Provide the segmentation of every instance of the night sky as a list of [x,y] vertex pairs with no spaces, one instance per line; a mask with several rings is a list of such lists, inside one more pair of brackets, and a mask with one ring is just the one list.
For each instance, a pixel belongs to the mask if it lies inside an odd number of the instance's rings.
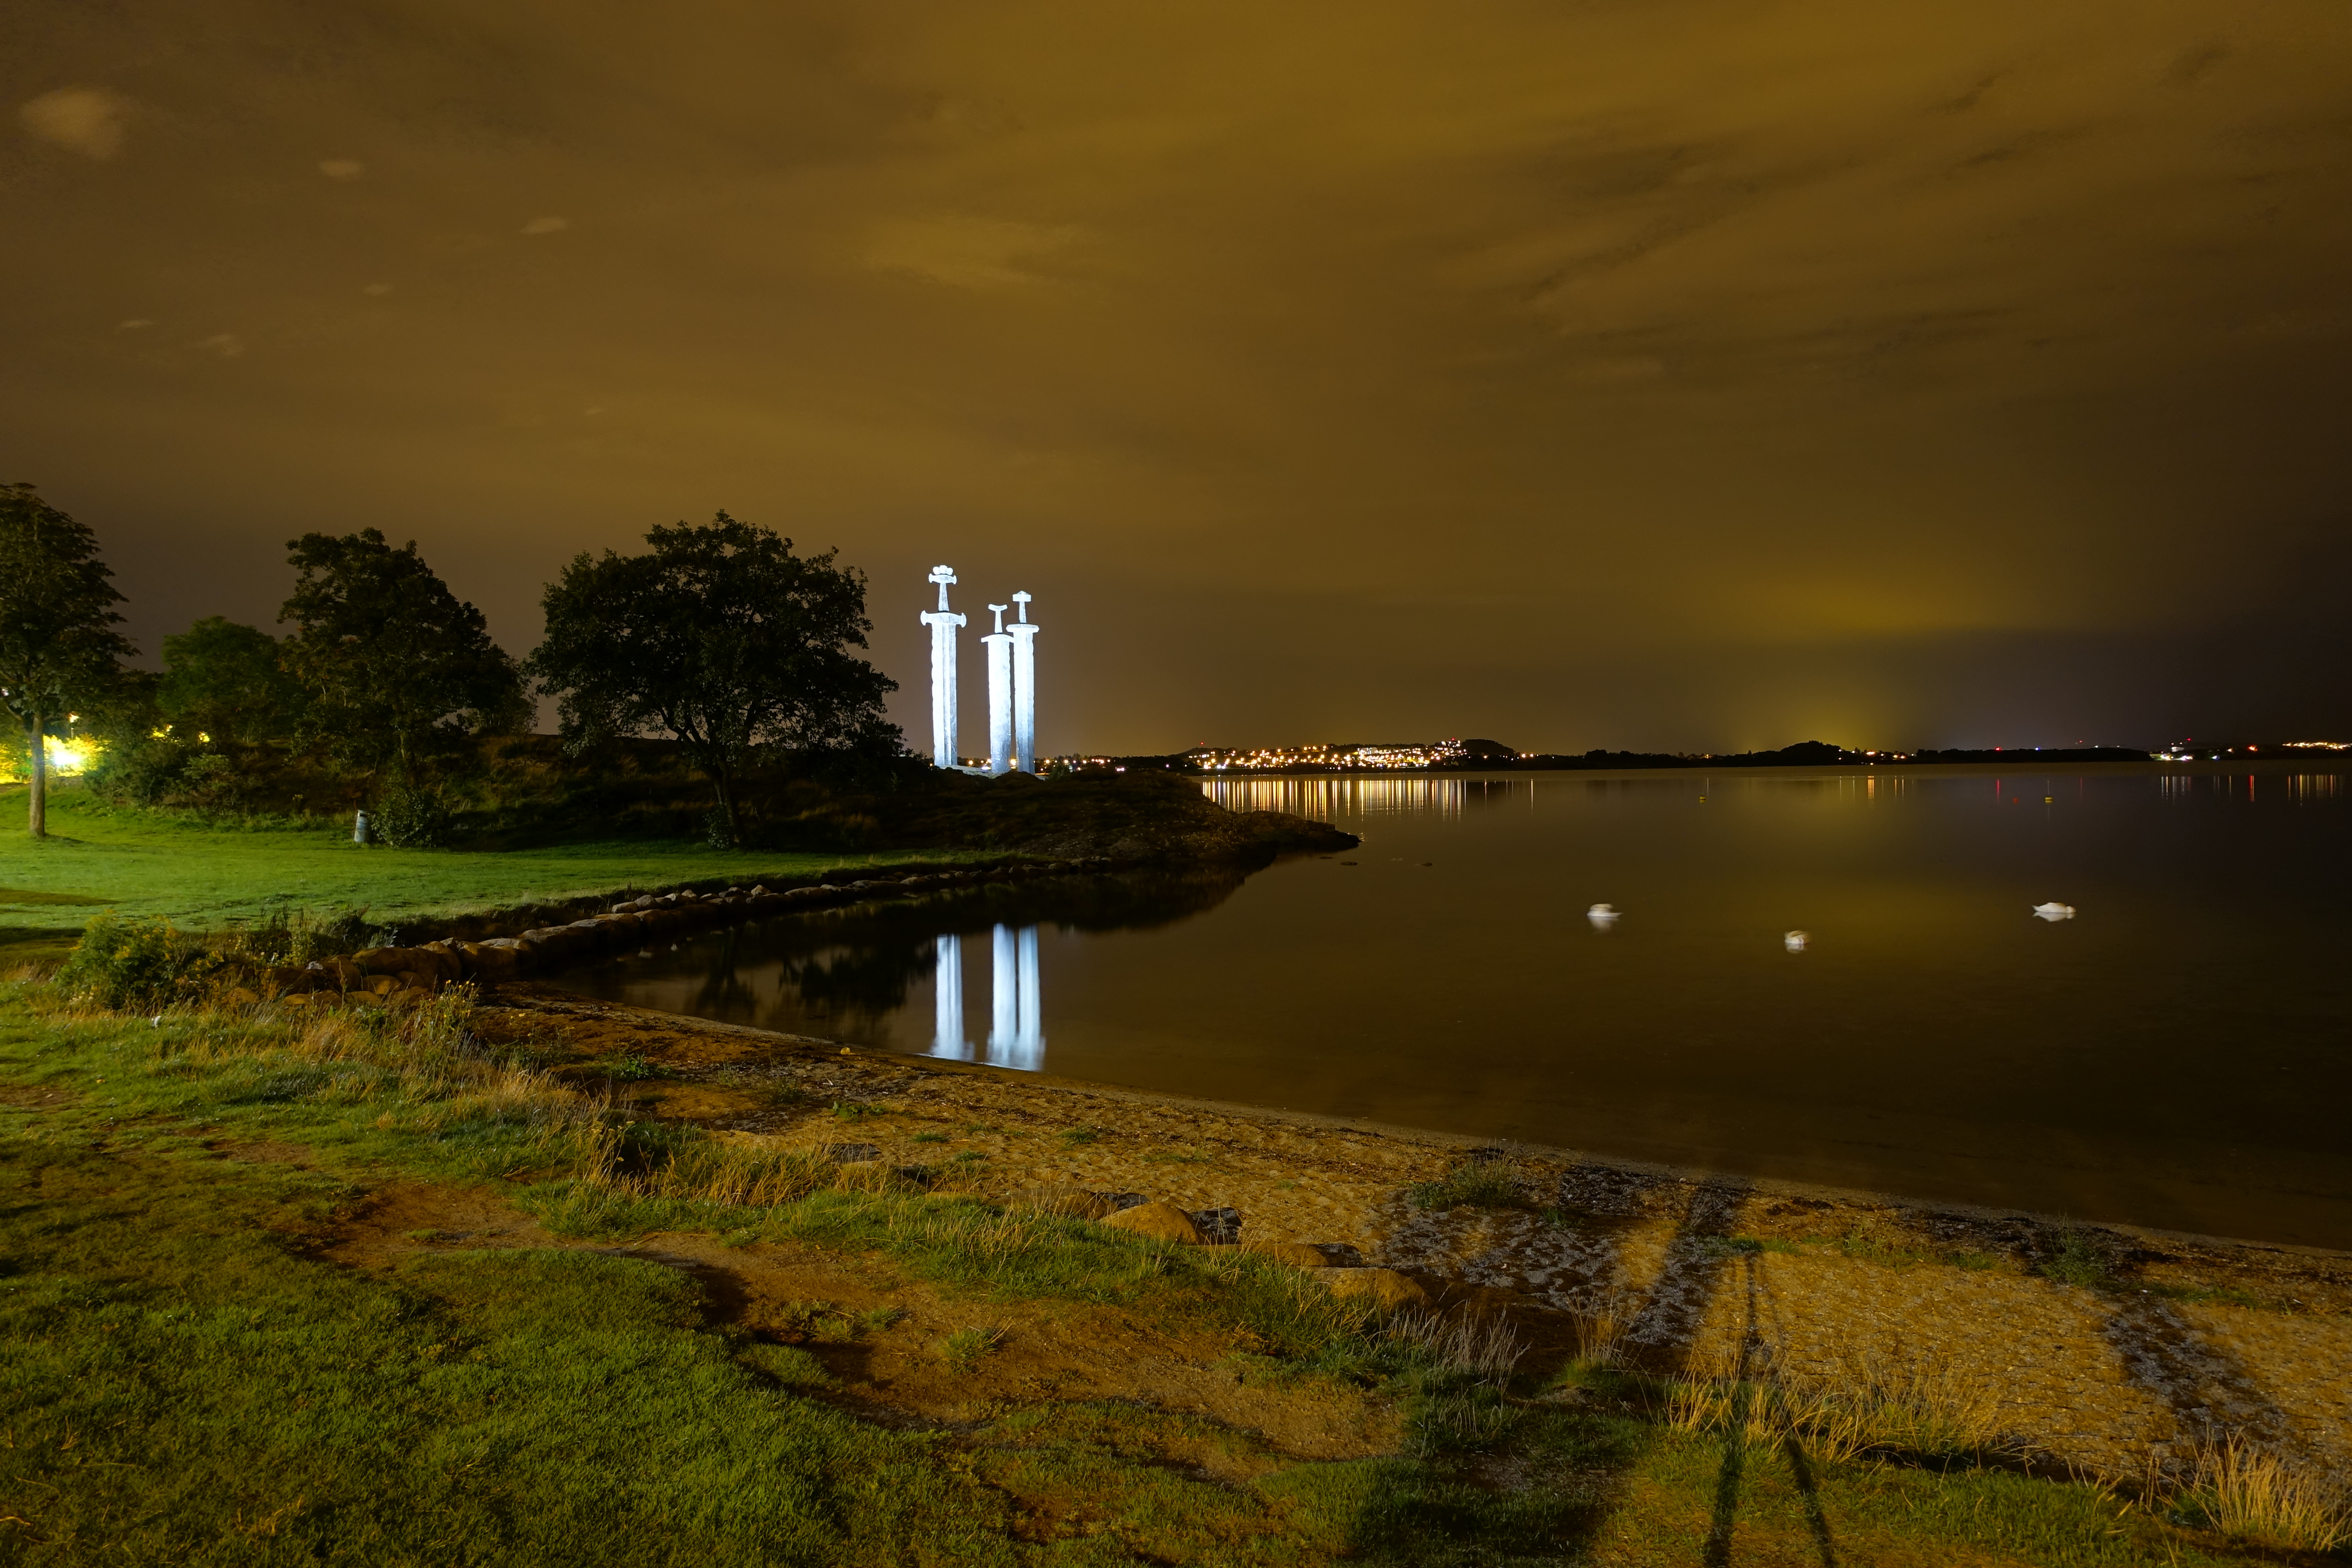
[[272,625],[292,533],[372,526],[411,539],[519,655],[534,644],[540,588],[570,556],[722,508],[863,566],[902,722],[921,727],[928,568],[955,564],[961,607],[1034,593],[1046,751],[1477,735],[1531,749],[2034,743],[2352,734],[2352,11],[2335,0],[1703,3],[725,3],[19,0],[1,13],[0,479],[32,481],[104,540],[142,647],[206,613]]

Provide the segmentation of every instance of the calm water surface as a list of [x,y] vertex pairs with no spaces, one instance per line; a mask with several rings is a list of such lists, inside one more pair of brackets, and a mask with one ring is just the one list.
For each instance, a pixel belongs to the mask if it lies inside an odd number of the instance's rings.
[[[1252,875],[1115,876],[765,921],[570,976],[580,989],[633,1003],[898,1051],[947,1056],[1147,1089],[1585,1149],[1615,1156],[2309,1245],[2352,1247],[2352,800],[2336,773],[1796,775],[1774,773],[1238,781],[1210,786],[1228,805],[1298,810],[1362,833],[1360,851],[1287,861]],[[2049,900],[2078,911],[2053,923],[2028,912]]]

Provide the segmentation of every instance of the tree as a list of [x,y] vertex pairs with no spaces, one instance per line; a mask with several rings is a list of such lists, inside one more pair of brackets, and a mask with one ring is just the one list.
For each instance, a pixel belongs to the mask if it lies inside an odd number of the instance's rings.
[[46,738],[62,731],[77,706],[97,702],[121,676],[121,661],[136,651],[113,627],[123,618],[111,608],[123,599],[110,585],[111,572],[99,558],[94,532],[39,498],[32,485],[0,485],[0,700],[25,727],[29,759],[28,831],[35,839],[46,837],[47,770]]
[[162,639],[164,669],[155,700],[162,713],[187,740],[224,744],[275,739],[293,731],[302,707],[302,690],[283,667],[279,642],[264,630],[211,616],[196,621],[186,632]]
[[563,737],[575,752],[614,737],[661,733],[677,739],[715,788],[719,835],[730,847],[742,837],[737,775],[760,747],[839,748],[892,734],[881,705],[897,684],[847,649],[867,646],[863,573],[835,564],[836,551],[801,558],[774,531],[736,521],[721,510],[709,526],[655,527],[646,536],[649,553],[576,557],[544,592],[546,638],[526,665],[542,694],[558,699]]
[[419,556],[414,541],[395,550],[372,527],[352,535],[306,534],[288,544],[299,579],[278,618],[296,628],[281,646],[281,659],[307,699],[299,732],[325,743],[343,764],[378,774],[388,770],[398,785],[415,786],[437,763],[474,735],[514,731],[528,721],[529,709],[519,665],[489,638],[481,612],[457,598]]

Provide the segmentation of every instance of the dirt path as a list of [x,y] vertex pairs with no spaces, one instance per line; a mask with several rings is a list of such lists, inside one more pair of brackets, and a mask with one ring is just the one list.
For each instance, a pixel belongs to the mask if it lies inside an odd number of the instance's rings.
[[[1298,1459],[1340,1458],[1394,1451],[1399,1426],[1393,1411],[1379,1400],[1326,1385],[1273,1388],[1246,1385],[1222,1362],[1229,1345],[1176,1336],[1118,1309],[1078,1303],[973,1304],[898,1274],[884,1258],[759,1244],[733,1248],[709,1235],[656,1234],[622,1247],[571,1242],[549,1234],[488,1189],[398,1182],[375,1189],[335,1221],[320,1255],[350,1267],[386,1270],[406,1258],[445,1248],[589,1247],[685,1270],[705,1288],[714,1321],[740,1328],[760,1342],[792,1349],[780,1369],[805,1380],[810,1392],[865,1418],[902,1426],[968,1426],[1016,1406],[1048,1401],[1125,1400],[1200,1417],[1193,1439],[1170,1457],[1223,1480],[1242,1480]],[[997,1335],[996,1347],[968,1367],[952,1364],[940,1351],[949,1334],[977,1326]]]

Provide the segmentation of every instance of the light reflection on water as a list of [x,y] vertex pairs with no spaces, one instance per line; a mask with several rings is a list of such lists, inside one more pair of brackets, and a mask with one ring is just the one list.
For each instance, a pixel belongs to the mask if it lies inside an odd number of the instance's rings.
[[1039,882],[761,923],[572,978],[604,995],[793,1033],[1150,1089],[1587,1149],[1628,1157],[2312,1245],[2352,1247],[2352,1148],[2339,1110],[2352,1091],[2352,916],[2343,897],[2352,818],[2337,773],[2257,770],[2224,773],[1535,775],[1212,780],[1213,799],[1333,819],[1366,835],[1361,850],[1288,860],[1250,878],[1217,870]]
[[[1017,928],[998,922],[992,931],[991,1025],[983,1060],[992,1065],[1033,1072],[1043,1068],[1045,1045],[1042,1023],[1043,1010],[1037,926]],[[965,989],[961,934],[951,932],[936,937],[932,949],[932,988],[934,995],[934,1027],[929,1056],[969,1062],[976,1058],[964,1026]]]

